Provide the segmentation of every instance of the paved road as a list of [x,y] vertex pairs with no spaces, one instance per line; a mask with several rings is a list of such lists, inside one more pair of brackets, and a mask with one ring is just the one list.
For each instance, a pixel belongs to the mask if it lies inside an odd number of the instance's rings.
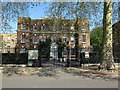
[[[72,74],[64,72],[62,68],[58,67],[56,67],[54,71],[55,74],[51,75],[50,73],[53,71],[50,72],[46,70],[46,73],[37,75],[28,75],[20,76],[16,75],[10,76],[9,77],[5,75],[3,75],[2,80],[2,87],[5,88],[118,88],[118,81],[116,80],[106,80],[108,81],[101,79],[92,79],[87,77],[81,76],[75,76]],[[51,71],[53,69],[52,67]],[[50,70],[49,68],[48,70]]]

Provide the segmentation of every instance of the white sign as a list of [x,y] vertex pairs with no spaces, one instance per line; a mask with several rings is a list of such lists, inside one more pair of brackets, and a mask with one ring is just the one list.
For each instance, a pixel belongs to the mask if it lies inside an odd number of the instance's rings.
[[38,50],[28,50],[28,59],[31,60],[32,59],[33,60],[38,59]]
[[85,52],[85,58],[89,58],[89,52]]
[[51,45],[50,52],[51,50],[50,55],[53,59],[58,59],[58,45],[56,43],[52,43]]

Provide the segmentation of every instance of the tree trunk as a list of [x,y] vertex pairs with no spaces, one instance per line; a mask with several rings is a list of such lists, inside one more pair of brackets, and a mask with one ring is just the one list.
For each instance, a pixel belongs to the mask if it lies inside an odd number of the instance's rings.
[[69,40],[67,43],[67,48],[66,46],[67,52],[67,67],[70,67],[70,51]]
[[109,1],[111,0],[107,0],[107,2],[104,2],[104,9],[103,24],[103,43],[102,47],[101,62],[100,69],[104,69],[108,70],[109,69],[113,69],[115,67],[114,63],[113,54],[112,39],[112,2]]
[[75,28],[76,32],[74,36],[75,36],[75,57],[76,61],[79,61],[80,63],[80,68],[81,66],[80,57],[80,53],[79,40],[78,27],[78,16],[75,23]]

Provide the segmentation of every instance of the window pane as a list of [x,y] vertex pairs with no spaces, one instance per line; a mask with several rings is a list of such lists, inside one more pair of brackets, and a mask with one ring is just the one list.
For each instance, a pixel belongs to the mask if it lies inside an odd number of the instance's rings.
[[10,40],[10,36],[8,36],[8,40]]
[[74,37],[72,35],[71,40],[71,42],[74,42]]
[[37,26],[33,26],[33,30],[37,30]]
[[42,37],[41,41],[45,42],[46,40],[46,36],[42,36]]
[[22,41],[20,42],[25,43],[26,39],[26,35],[22,35]]
[[33,39],[33,43],[37,43],[37,36],[34,36]]
[[56,30],[56,26],[53,26],[52,29],[54,32]]
[[52,36],[52,41],[55,42],[56,40],[56,36]]
[[20,53],[25,53],[25,48],[21,48],[20,51]]
[[44,23],[41,28],[43,30],[45,30],[46,27]]
[[86,42],[86,35],[84,35],[82,36],[83,42]]
[[10,48],[10,43],[7,43],[7,47]]
[[70,30],[74,30],[74,26],[69,27],[72,29]]
[[84,30],[86,29],[86,25],[82,25],[81,29]]
[[66,42],[66,37],[63,37],[63,42]]
[[22,24],[22,29],[26,29],[26,25],[24,24]]

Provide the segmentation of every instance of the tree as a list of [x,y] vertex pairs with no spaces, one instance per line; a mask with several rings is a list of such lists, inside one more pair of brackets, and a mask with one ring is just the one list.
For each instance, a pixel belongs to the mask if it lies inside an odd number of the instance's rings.
[[58,45],[58,58],[62,58],[62,52],[64,49],[65,46],[66,48],[66,44],[59,38],[56,42]]
[[28,14],[29,9],[28,11],[30,3],[28,2],[2,2],[0,6],[1,6],[0,9],[0,18],[1,16],[0,20],[1,18],[0,22],[1,20],[0,28],[1,26],[1,31],[4,32],[6,32],[11,31],[12,27],[10,24],[12,22],[18,21],[17,20],[18,17],[27,16]]
[[[74,36],[75,36],[75,56],[77,61],[79,61],[80,57],[79,56],[80,54],[79,47],[78,43],[79,45],[79,38],[78,40],[79,34],[78,35],[79,30],[78,32],[79,22],[78,22],[80,18],[81,20],[82,23],[82,20],[81,18],[88,18],[90,13],[94,10],[92,9],[98,9],[93,7],[95,6],[96,7],[95,3],[96,4],[97,3],[87,2],[61,2],[57,3],[59,2],[53,2],[55,3],[51,3],[50,6],[51,7],[47,7],[50,9],[46,10],[49,12],[47,12],[48,16],[52,16],[55,17],[55,16],[59,17],[63,17],[67,19],[70,19],[76,21],[74,22],[74,26],[75,32],[76,32]],[[71,35],[68,33],[68,37],[70,38],[69,36]],[[81,62],[80,65],[81,67]],[[70,33],[70,30],[69,31]]]
[[[98,21],[99,16],[100,15],[101,15],[103,8],[103,3],[104,5],[104,9],[103,26],[103,44],[102,48],[103,46],[101,57],[102,57],[101,66],[103,66],[109,68],[112,66],[113,66],[113,62],[112,47],[112,35],[111,33],[112,20],[111,16],[112,18],[112,4],[109,3],[111,3],[110,0],[106,0],[106,2],[105,3],[89,2],[61,2],[57,3],[59,2],[54,2],[49,5],[51,7],[47,7],[49,8],[48,13],[47,11],[48,16],[59,17],[63,17],[67,19],[69,19],[76,20],[76,24],[74,25],[77,32],[77,26],[76,28],[78,21],[77,23],[78,19],[83,18],[90,18],[91,14],[92,16],[92,17],[96,15],[97,16],[98,16],[98,17],[94,19],[94,21]],[[98,26],[100,23],[101,22],[97,22]],[[97,15],[95,14],[99,14]],[[110,35],[110,39],[109,37]],[[102,8],[99,8],[100,7]],[[77,41],[77,38],[76,39]]]
[[112,2],[109,1],[111,0],[107,0],[107,2],[104,2],[104,8],[103,23],[103,38],[102,42],[103,40],[102,45],[103,43],[102,48],[101,61],[102,59],[101,63],[100,68],[105,69],[109,70],[107,69],[113,69],[115,67],[114,62],[113,55],[112,40],[112,4],[113,6]]
[[95,52],[99,52],[100,54],[102,47],[102,40],[103,32],[103,28],[101,27],[96,27],[98,28],[94,28],[90,33],[90,42],[92,47],[93,45],[93,51]]
[[46,38],[46,41],[42,41],[38,44],[39,54],[39,63],[40,67],[42,64],[41,59],[42,55],[45,55],[47,61],[49,61],[50,55],[50,51],[51,39],[50,38]]

